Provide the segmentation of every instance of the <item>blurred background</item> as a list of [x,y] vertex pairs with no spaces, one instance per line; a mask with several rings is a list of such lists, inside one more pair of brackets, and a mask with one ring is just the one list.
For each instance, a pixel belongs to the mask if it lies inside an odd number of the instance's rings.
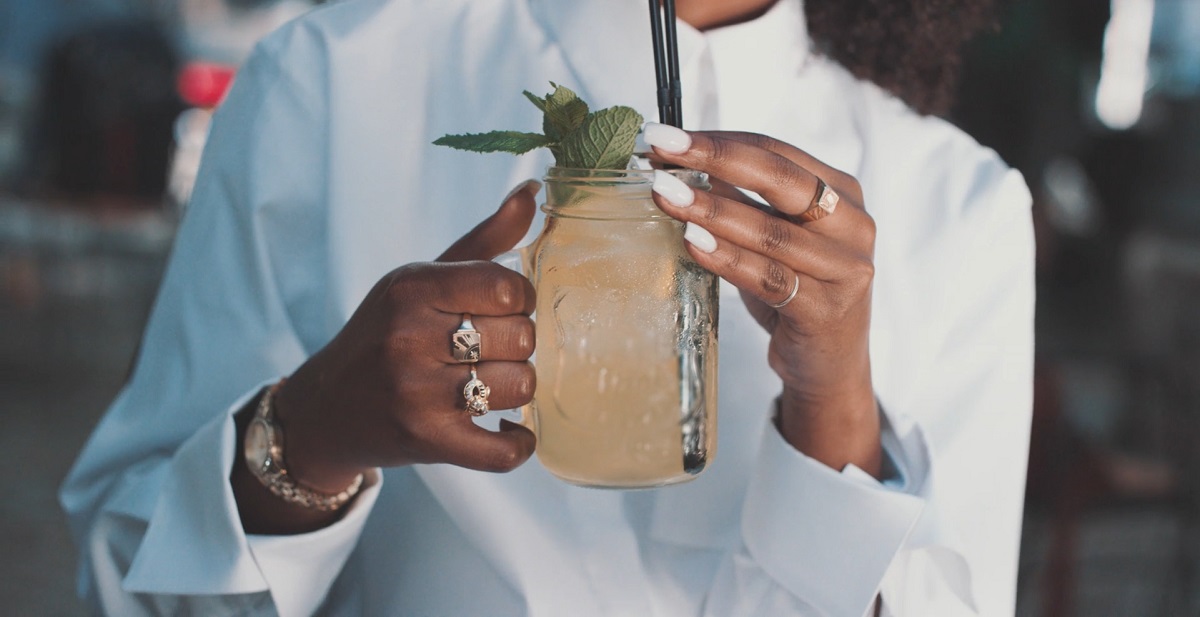
[[[959,102],[949,118],[1024,172],[1034,194],[1038,245],[1037,359],[1033,434],[1017,611],[1020,616],[1200,616],[1200,286],[1200,0],[1007,0],[1001,14],[1002,29],[978,41],[968,57]],[[198,164],[209,117],[255,40],[320,0],[0,0],[0,470],[0,546],[0,596],[8,615],[75,615],[83,612],[74,595],[75,555],[55,493],[85,439],[126,376]]]

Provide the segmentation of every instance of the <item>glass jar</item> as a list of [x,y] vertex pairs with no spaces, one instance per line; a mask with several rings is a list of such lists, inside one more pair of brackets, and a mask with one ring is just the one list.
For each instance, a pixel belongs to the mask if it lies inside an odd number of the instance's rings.
[[[580,485],[611,488],[653,487],[691,480],[705,468],[716,450],[718,279],[693,261],[683,246],[684,224],[665,215],[651,199],[652,170],[586,170],[551,167],[546,174],[545,228],[533,243],[513,253],[537,290],[536,357],[537,386],[534,400],[523,412],[523,422],[537,434],[537,456],[544,467],[563,480]],[[687,169],[670,172],[697,190],[709,190],[706,174]]]

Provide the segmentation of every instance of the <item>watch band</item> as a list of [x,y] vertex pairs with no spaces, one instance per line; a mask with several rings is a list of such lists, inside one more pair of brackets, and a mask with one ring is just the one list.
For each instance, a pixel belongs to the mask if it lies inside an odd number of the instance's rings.
[[337,511],[358,493],[364,483],[364,474],[359,474],[347,488],[337,494],[327,494],[304,486],[293,479],[284,466],[283,435],[280,426],[275,422],[273,410],[274,396],[287,380],[283,379],[266,389],[260,398],[255,415],[246,433],[245,456],[247,465],[254,476],[273,494],[287,502],[306,508],[324,511]]

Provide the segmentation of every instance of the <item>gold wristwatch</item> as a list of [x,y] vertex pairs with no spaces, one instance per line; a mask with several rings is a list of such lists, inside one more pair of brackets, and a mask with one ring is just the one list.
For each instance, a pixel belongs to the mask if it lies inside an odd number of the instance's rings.
[[282,380],[265,390],[260,398],[255,415],[247,428],[243,445],[245,462],[253,475],[275,495],[289,503],[321,511],[334,511],[339,509],[358,493],[364,481],[364,474],[359,474],[348,488],[336,494],[327,494],[306,487],[296,482],[288,473],[284,465],[284,442],[282,430],[274,419],[272,403],[274,396],[287,380]]

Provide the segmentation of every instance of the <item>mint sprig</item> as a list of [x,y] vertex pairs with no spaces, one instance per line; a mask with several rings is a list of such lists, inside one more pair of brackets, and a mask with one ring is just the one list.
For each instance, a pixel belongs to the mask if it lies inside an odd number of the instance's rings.
[[545,135],[534,133],[527,133],[512,131],[493,131],[488,133],[476,134],[446,135],[433,143],[458,149],[479,152],[493,152],[500,151],[518,154],[523,154],[540,147],[549,147],[554,143]]
[[550,82],[555,90],[541,99],[527,90],[522,93],[544,114],[543,123],[543,131],[546,137],[555,141],[559,141],[579,128],[589,114],[589,107],[587,103],[578,97],[576,93],[569,89]]
[[568,88],[551,82],[554,90],[542,98],[525,91],[523,95],[543,113],[543,134],[509,131],[495,131],[477,134],[445,135],[432,143],[475,152],[505,152],[523,154],[539,147],[548,147],[554,155],[556,164],[561,167],[596,169],[624,169],[633,153],[636,137],[644,120],[636,110],[623,106],[615,106],[591,113],[587,104]]
[[593,169],[622,169],[626,167],[635,147],[636,136],[643,121],[641,115],[631,108],[618,106],[588,114],[578,129],[565,136],[560,143],[556,157],[558,161],[567,160],[566,164],[559,162],[560,166]]

